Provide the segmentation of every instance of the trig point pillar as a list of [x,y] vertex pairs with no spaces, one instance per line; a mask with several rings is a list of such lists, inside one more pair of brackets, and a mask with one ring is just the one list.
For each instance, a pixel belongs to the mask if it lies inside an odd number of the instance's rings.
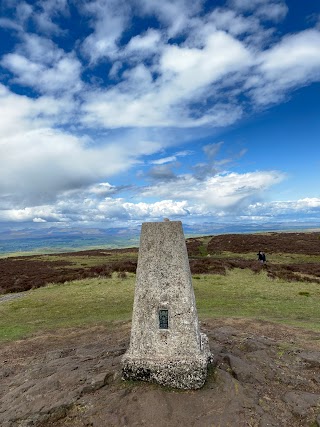
[[206,379],[208,362],[211,356],[206,335],[200,333],[199,325],[192,282],[186,246],[181,221],[165,221],[163,222],[143,223],[141,232],[133,312],[130,346],[122,360],[123,378],[157,382],[163,385],[185,389],[196,389],[202,387]]

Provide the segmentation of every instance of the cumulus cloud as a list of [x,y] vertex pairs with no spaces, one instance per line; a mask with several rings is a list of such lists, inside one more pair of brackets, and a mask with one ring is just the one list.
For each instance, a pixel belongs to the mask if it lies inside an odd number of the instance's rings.
[[217,103],[199,116],[199,109],[193,110],[192,105],[199,99],[208,96],[210,92],[210,86],[230,73],[246,68],[251,64],[252,59],[250,53],[241,43],[226,33],[217,31],[207,37],[205,46],[201,49],[180,47],[176,45],[167,45],[162,52],[158,69],[159,77],[154,82],[150,71],[145,66],[141,65],[126,73],[127,80],[110,89],[92,92],[87,94],[83,108],[84,115],[83,120],[86,125],[98,125],[108,127],[133,126],[199,126],[207,124],[214,126],[220,126],[232,123],[240,117],[242,113],[241,107],[229,104]]
[[248,12],[254,12],[259,18],[274,21],[280,21],[285,17],[288,12],[288,8],[286,4],[281,0],[231,0],[230,3],[232,6],[241,11]]
[[144,34],[134,36],[130,40],[126,47],[126,52],[134,52],[139,54],[140,56],[141,52],[149,51],[154,52],[157,48],[162,36],[160,31],[152,29],[148,29]]
[[117,56],[119,48],[118,42],[127,25],[130,20],[130,3],[123,0],[96,0],[89,2],[85,2],[81,4],[81,9],[83,13],[89,17],[91,27],[93,28],[93,32],[87,36],[82,45],[82,49],[85,55],[93,62],[99,61],[102,58],[113,58]]
[[[13,34],[10,47],[0,58],[1,72],[6,85],[0,85],[0,190],[2,197],[1,220],[40,222],[97,221],[113,220],[132,221],[136,218],[159,218],[163,216],[222,215],[243,212],[249,204],[253,216],[263,215],[259,208],[265,192],[285,178],[281,172],[268,171],[233,173],[224,169],[243,154],[225,156],[223,141],[192,148],[201,152],[198,163],[189,162],[189,169],[182,175],[177,174],[178,161],[191,154],[190,150],[178,151],[178,146],[195,135],[200,139],[202,131],[207,135],[236,122],[251,110],[260,109],[281,101],[295,89],[320,80],[320,33],[317,27],[282,36],[274,26],[285,17],[289,8],[281,0],[232,0],[217,8],[201,0],[133,0],[95,0],[88,2],[75,2],[71,8],[66,0],[40,0],[34,3],[7,1],[10,12],[7,17],[0,18],[0,27]],[[83,37],[77,37],[64,26],[76,7],[80,25],[85,25]],[[288,204],[288,210],[302,211],[309,203],[309,209],[318,209],[317,200],[305,199],[298,205]],[[139,185],[126,173],[137,164],[146,169],[140,175],[145,182]],[[152,18],[141,31],[132,23],[137,17],[142,24],[146,18]],[[121,174],[121,186],[109,182],[110,178]],[[121,191],[129,193],[133,200],[116,197]],[[145,161],[144,156],[157,155]]]
[[155,15],[159,20],[167,29],[169,37],[174,37],[182,33],[186,33],[187,29],[192,25],[193,19],[201,10],[201,6],[203,5],[203,0],[176,0],[173,2],[170,0],[163,0],[160,2],[156,0],[136,0],[141,9],[141,12],[147,15]]
[[209,19],[215,26],[219,30],[223,30],[228,32],[235,36],[237,36],[248,33],[253,33],[259,31],[263,31],[259,21],[256,17],[251,16],[247,17],[240,15],[234,10],[222,8],[216,8],[210,15]]
[[84,141],[69,134],[45,129],[39,129],[23,134],[23,141],[20,134],[14,135],[1,146],[0,191],[17,204],[28,202],[34,204],[41,202],[54,202],[57,194],[64,191],[89,185],[106,176],[111,176],[126,170],[136,161],[134,153],[130,154],[125,147],[117,146],[112,144],[98,148],[92,148],[86,145]]
[[304,198],[293,201],[276,201],[265,203],[267,202],[260,202],[249,205],[247,210],[248,214],[253,215],[261,215],[267,212],[269,216],[271,215],[277,217],[284,215],[292,215],[297,216],[304,214],[310,214],[315,213],[320,214],[320,198]]
[[283,180],[285,175],[281,172],[273,171],[267,172],[263,171],[243,174],[232,173],[218,174],[203,180],[199,180],[195,177],[191,175],[180,176],[179,179],[171,182],[161,183],[145,188],[140,194],[145,197],[152,197],[153,194],[157,194],[157,196],[165,199],[171,197],[175,200],[191,200],[195,203],[200,203],[208,208],[233,210],[244,202],[248,203],[249,199],[260,198],[264,191]]
[[58,24],[54,22],[54,18],[60,15],[67,15],[69,10],[68,4],[67,0],[43,0],[37,3],[41,13],[36,13],[34,17],[35,22],[39,30],[44,33],[49,34],[59,35],[64,33],[64,31]]
[[21,209],[15,209],[17,208],[9,209],[0,209],[0,222],[28,222],[41,223],[49,221],[50,222],[63,222],[67,220],[58,212],[57,207],[46,205],[41,206],[33,207],[29,207]]
[[69,10],[67,0],[39,0],[33,4],[23,1],[11,1],[5,2],[7,7],[13,11],[13,18],[9,19],[4,19],[0,21],[0,24],[6,28],[11,28],[22,32],[31,20],[34,25],[39,32],[51,35],[62,35],[66,32],[53,20],[61,15],[67,15]]
[[[160,2],[137,0],[135,12],[144,16],[154,16],[164,24],[162,28],[150,28],[139,34],[133,35],[125,44],[121,39],[133,15],[132,4],[122,1],[115,4],[115,0],[96,0],[79,5],[79,10],[89,21],[92,31],[79,46],[92,63],[105,59],[111,64],[109,75],[120,80],[115,85],[97,89],[84,84],[81,75],[85,68],[75,51],[66,52],[48,39],[27,33],[22,34],[21,39],[14,52],[3,56],[1,64],[14,75],[12,82],[31,87],[43,93],[58,93],[64,91],[81,93],[80,121],[84,126],[110,128],[126,127],[173,126],[183,127],[198,126],[225,126],[233,123],[243,116],[243,108],[237,97],[241,95],[251,96],[253,103],[260,106],[280,101],[289,90],[318,80],[318,59],[319,33],[315,28],[276,40],[269,49],[264,50],[256,45],[257,40],[266,40],[268,30],[261,25],[257,12],[271,15],[270,9],[274,15],[280,16],[279,10],[286,10],[285,4],[279,1],[267,2],[263,0],[248,1],[236,0],[229,2],[230,8],[216,8],[204,15],[199,15],[202,5],[201,1],[180,0],[174,3],[168,1]],[[41,11],[51,18],[68,11],[66,1],[55,2],[41,2]],[[180,43],[170,43],[170,33],[175,34],[184,33],[184,41]],[[254,15],[247,16],[241,15],[241,11],[255,11]],[[229,92],[228,103],[223,101],[226,88]],[[21,13],[21,22],[29,16],[26,7],[25,14]],[[177,20],[178,15],[187,26],[181,27]],[[146,56],[150,57],[147,64],[140,62]]]
[[[104,178],[127,170],[135,163],[140,156],[151,154],[158,151],[161,147],[157,142],[140,140],[139,136],[130,135],[132,139],[120,145],[116,141],[96,146],[92,145],[90,138],[76,136],[68,132],[51,127],[55,122],[57,112],[59,116],[66,113],[65,104],[50,98],[44,98],[32,99],[12,93],[0,85],[0,126],[1,130],[0,139],[0,191],[6,203],[19,205],[27,203],[33,205],[55,200],[58,194],[65,191],[90,185]],[[130,146],[133,141],[133,147]]]
[[247,80],[246,86],[248,88],[252,87],[251,92],[254,98],[255,103],[262,105],[278,102],[286,95],[288,90],[292,89],[320,80],[320,31],[313,29],[303,31],[297,34],[284,37],[281,41],[273,46],[268,50],[261,53],[258,59],[257,73]]
[[[124,224],[129,225],[131,221],[162,219],[164,217],[194,217],[211,215],[218,216],[228,215],[235,218],[239,214],[248,214],[247,206],[249,205],[250,215],[261,213],[258,208],[262,195],[270,188],[283,180],[286,176],[276,171],[256,172],[242,174],[231,173],[219,174],[201,181],[190,175],[179,176],[172,180],[162,178],[146,188],[131,189],[133,198],[137,199],[136,194],[139,193],[138,200],[128,201],[124,198],[114,197],[121,189],[113,187],[111,184],[103,182],[98,185],[93,185],[83,189],[61,192],[55,204],[40,205],[21,209],[2,209],[0,216],[0,221],[8,220],[19,222],[32,221],[36,218],[51,222],[85,222],[89,223],[111,221],[120,221]],[[160,201],[154,201],[155,194]]]
[[32,34],[27,34],[23,36],[21,43],[17,47],[15,53],[10,53],[3,56],[1,62],[1,66],[7,69],[14,75],[13,82],[25,86],[31,87],[42,93],[55,93],[67,90],[69,94],[82,88],[81,75],[80,77],[82,67],[80,62],[73,53],[67,54],[59,48],[49,39]]

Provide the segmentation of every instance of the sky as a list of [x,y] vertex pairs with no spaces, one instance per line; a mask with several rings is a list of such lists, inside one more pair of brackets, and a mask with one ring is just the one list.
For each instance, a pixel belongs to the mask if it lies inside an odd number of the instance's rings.
[[316,0],[213,0],[48,0],[30,1],[2,0],[0,11],[0,230],[58,227],[133,229],[145,221],[180,220],[195,232],[207,231],[220,224],[247,225],[264,228],[275,225],[317,227],[320,219],[320,2]]

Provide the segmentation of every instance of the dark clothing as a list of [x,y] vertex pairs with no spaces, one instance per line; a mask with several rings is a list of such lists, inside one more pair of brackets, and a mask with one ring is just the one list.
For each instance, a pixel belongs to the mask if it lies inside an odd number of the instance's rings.
[[262,263],[265,263],[266,261],[266,257],[264,252],[259,251],[257,255],[258,256],[258,260]]

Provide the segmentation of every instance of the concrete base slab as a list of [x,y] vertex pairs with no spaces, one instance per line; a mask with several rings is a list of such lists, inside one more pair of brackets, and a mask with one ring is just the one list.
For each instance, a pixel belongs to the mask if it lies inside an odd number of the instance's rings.
[[187,359],[176,359],[154,360],[138,358],[132,358],[129,356],[123,358],[122,363],[122,374],[124,380],[134,380],[154,382],[169,387],[183,389],[200,389],[204,384],[206,379],[208,362],[207,357],[201,356],[197,358]]

